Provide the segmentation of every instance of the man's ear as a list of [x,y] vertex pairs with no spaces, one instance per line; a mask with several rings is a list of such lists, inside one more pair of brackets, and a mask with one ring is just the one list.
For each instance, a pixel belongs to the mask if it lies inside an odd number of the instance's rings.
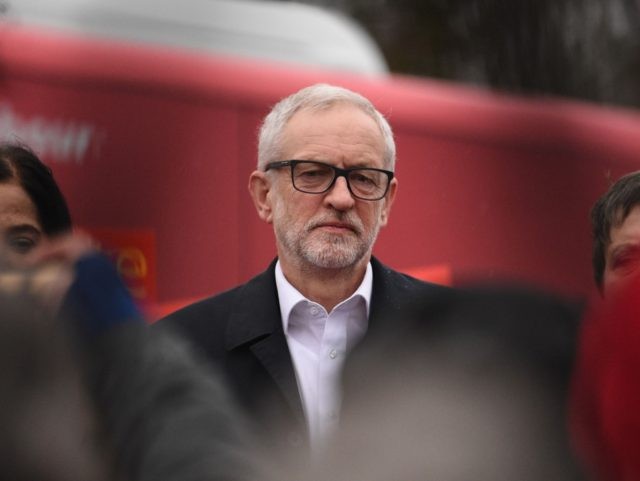
[[258,214],[262,220],[268,223],[272,223],[272,208],[269,194],[271,187],[271,183],[265,172],[255,170],[250,176],[248,188]]
[[389,186],[389,190],[387,194],[383,200],[384,204],[380,216],[380,225],[385,226],[387,225],[390,213],[391,207],[395,198],[397,190],[398,182],[396,178],[393,178]]

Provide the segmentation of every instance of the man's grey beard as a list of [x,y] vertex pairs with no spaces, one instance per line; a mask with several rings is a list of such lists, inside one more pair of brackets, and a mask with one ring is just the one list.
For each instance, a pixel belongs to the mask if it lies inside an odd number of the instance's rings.
[[326,233],[321,236],[315,235],[311,240],[309,236],[313,231],[315,226],[324,221],[315,221],[304,228],[304,238],[297,237],[296,233],[290,230],[282,231],[276,228],[276,236],[287,251],[294,254],[297,259],[303,260],[306,264],[327,269],[340,269],[354,265],[369,253],[379,231],[379,225],[366,237],[362,238],[363,232],[362,224],[358,221],[350,218],[346,219],[333,219],[334,220],[347,221],[353,225],[356,232],[348,237]]

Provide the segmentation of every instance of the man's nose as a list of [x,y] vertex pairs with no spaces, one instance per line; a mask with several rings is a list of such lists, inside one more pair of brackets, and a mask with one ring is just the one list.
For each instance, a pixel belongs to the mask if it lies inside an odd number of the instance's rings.
[[346,178],[340,175],[335,181],[333,186],[331,188],[325,195],[324,202],[337,210],[347,210],[353,207],[355,203],[355,199],[354,198],[349,190]]

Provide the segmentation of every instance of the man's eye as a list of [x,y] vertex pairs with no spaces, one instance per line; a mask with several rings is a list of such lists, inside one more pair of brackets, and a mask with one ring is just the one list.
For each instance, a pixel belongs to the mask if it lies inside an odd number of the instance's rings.
[[353,174],[350,179],[351,181],[367,185],[376,185],[376,180],[370,176],[368,176],[365,174],[360,174],[356,173],[358,174]]
[[9,239],[8,243],[9,247],[13,252],[21,254],[25,254],[32,250],[37,244],[36,240],[30,237],[21,236],[19,237],[14,237]]
[[328,173],[324,170],[320,169],[307,169],[309,170],[302,171],[299,176],[310,178],[314,177],[323,176],[327,174]]

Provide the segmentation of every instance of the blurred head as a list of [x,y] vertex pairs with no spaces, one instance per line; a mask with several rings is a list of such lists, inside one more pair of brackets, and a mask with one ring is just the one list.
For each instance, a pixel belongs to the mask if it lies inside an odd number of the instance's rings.
[[612,185],[608,191],[596,202],[591,211],[593,246],[592,259],[595,281],[601,292],[605,293],[611,288],[628,278],[632,274],[639,272],[640,264],[640,171],[625,175]]
[[[279,102],[265,120],[260,133],[258,170],[253,173],[250,180],[250,190],[261,218],[274,226],[279,257],[285,270],[292,265],[296,268],[350,269],[363,266],[368,260],[379,229],[386,224],[398,182],[392,175],[395,157],[395,148],[390,127],[380,113],[363,96],[342,88],[321,84],[306,88]],[[373,200],[358,198],[359,189],[364,183],[378,188],[381,196]],[[306,185],[327,179],[326,190],[316,189],[317,193],[308,193]],[[334,177],[334,169],[366,169]],[[303,164],[287,164],[293,160]]]
[[341,479],[352,481],[413,480],[461,481],[528,481],[585,479],[574,475],[578,470],[573,461],[565,424],[566,395],[575,353],[575,339],[580,317],[572,304],[548,294],[521,288],[481,285],[442,292],[438,295],[415,299],[415,310],[403,318],[390,308],[387,319],[367,334],[367,342],[361,344],[351,353],[342,378],[343,390],[340,429],[327,445],[326,458],[316,465],[312,476],[297,473],[286,480]]
[[42,163],[34,153],[24,146],[4,143],[0,145],[0,239],[1,251],[10,263],[19,263],[20,259],[37,245],[43,237],[49,237],[71,230],[71,219],[67,204],[48,167]]

